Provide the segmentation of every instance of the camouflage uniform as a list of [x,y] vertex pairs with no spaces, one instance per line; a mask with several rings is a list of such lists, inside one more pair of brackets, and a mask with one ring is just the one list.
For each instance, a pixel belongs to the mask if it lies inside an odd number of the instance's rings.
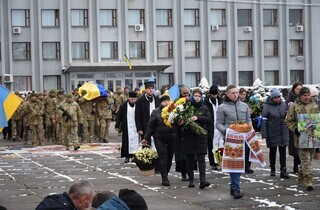
[[297,131],[297,114],[306,114],[319,113],[319,109],[316,103],[315,103],[311,101],[307,104],[302,103],[299,97],[294,104],[290,106],[285,121],[289,129],[295,133],[294,140],[294,146],[298,148],[298,149],[299,156],[301,160],[301,164],[299,169],[298,180],[299,184],[306,187],[309,190],[313,189],[313,173],[311,164],[313,156],[314,151],[313,147],[312,149],[299,149],[298,146],[299,146],[298,142],[299,138],[296,133]]
[[[63,102],[61,106],[65,113],[62,114],[63,118],[63,132],[66,138],[65,143],[66,149],[69,150],[70,142],[71,140],[72,142],[74,147],[74,151],[80,148],[77,131],[78,133],[78,124],[82,124],[83,122],[83,115],[78,103],[74,102],[72,98],[73,97],[71,93],[66,94],[66,100]],[[71,116],[71,119],[68,119],[67,113]]]
[[51,138],[53,143],[57,141],[56,136],[57,135],[56,130],[56,119],[57,105],[57,101],[55,97],[55,90],[50,90],[49,95],[46,96],[43,101],[44,106],[45,110],[45,116],[46,114],[45,123],[46,128],[45,131],[45,135],[47,139],[47,141],[50,141]]
[[63,129],[63,122],[62,111],[57,108],[64,102],[65,98],[63,94],[63,91],[58,91],[56,99],[56,133],[57,134],[56,138],[57,144],[64,145],[65,145]]
[[[35,146],[39,145],[42,146],[44,138],[43,121],[44,107],[41,101],[38,99],[33,100],[34,97],[36,97],[35,93],[32,93],[31,96],[30,100],[24,104],[23,105],[22,109],[23,115],[27,115],[28,121],[29,122],[27,122],[30,127],[32,134],[32,145]],[[28,135],[27,130],[25,130],[26,134],[26,138],[24,140],[26,145],[28,139]]]
[[[20,139],[22,128],[22,118],[21,114],[22,108],[22,104],[20,104],[14,113],[11,118],[12,128],[12,137],[13,141],[20,141]],[[14,93],[17,95],[20,97],[20,94],[18,93]]]
[[96,110],[95,106],[95,102],[91,100],[86,100],[83,96],[86,95],[82,93],[82,96],[79,100],[79,105],[82,111],[83,115],[83,126],[82,141],[86,143],[86,142],[93,143],[94,137],[94,128],[95,110]]
[[121,91],[121,87],[118,86],[115,93],[112,96],[113,101],[114,99],[114,105],[113,110],[115,114],[117,114],[119,110],[121,103],[122,105],[122,100],[121,96],[122,92]]
[[129,97],[129,93],[130,91],[129,87],[125,87],[124,90],[124,92],[120,95],[121,99],[121,104],[120,105],[124,103],[125,101],[126,103]]
[[106,98],[104,98],[98,99],[97,104],[97,108],[100,124],[100,133],[99,140],[103,142],[108,142],[107,140],[107,136],[109,136],[109,130],[110,124],[112,117],[112,108],[113,100],[111,96],[110,95]]

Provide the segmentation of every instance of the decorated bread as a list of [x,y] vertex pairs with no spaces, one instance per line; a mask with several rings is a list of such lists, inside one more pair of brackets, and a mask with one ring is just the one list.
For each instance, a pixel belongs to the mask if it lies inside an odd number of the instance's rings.
[[249,122],[241,121],[236,121],[238,122],[234,122],[230,125],[230,129],[231,129],[237,132],[244,133],[251,131],[252,127],[251,124],[247,123]]

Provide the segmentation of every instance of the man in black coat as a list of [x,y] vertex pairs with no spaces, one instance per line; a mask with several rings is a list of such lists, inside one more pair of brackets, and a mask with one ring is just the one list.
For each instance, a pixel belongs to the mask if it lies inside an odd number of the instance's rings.
[[[155,82],[149,81],[145,83],[144,82],[145,88],[145,93],[136,101],[135,118],[137,130],[138,134],[142,136],[145,134],[150,116],[152,112],[155,108],[159,107],[160,103],[160,102],[159,98],[155,97],[154,92]],[[147,144],[151,144],[150,140]]]
[[88,181],[82,180],[73,184],[70,189],[68,193],[64,192],[63,194],[55,194],[49,195],[43,199],[43,200],[36,208],[36,210],[84,210],[90,207],[93,199],[95,195],[95,190],[94,192],[93,185]]
[[216,121],[216,113],[219,105],[223,103],[223,99],[219,96],[219,89],[217,85],[212,85],[209,91],[210,95],[204,100],[204,104],[208,107],[210,114],[211,118],[211,122],[207,127],[208,134],[207,132],[208,153],[208,156],[210,165],[212,168],[212,170],[218,170],[218,165],[216,162],[215,164],[214,155],[212,151],[213,149],[213,143],[214,133]]

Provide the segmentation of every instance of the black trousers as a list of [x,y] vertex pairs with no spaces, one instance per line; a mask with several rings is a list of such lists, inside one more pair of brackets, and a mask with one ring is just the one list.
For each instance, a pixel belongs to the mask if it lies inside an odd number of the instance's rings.
[[208,153],[209,162],[210,166],[217,166],[220,164],[215,163],[214,156],[213,151],[212,153],[213,147],[213,140],[211,139],[207,139]]
[[278,147],[270,147],[269,155],[269,159],[270,163],[271,171],[275,171],[276,156],[277,148],[278,148],[280,156],[280,168],[282,169],[286,168],[286,146],[280,146]]
[[248,145],[247,144],[246,142],[245,145],[245,167],[246,171],[248,168],[249,170],[251,166],[251,162],[249,160],[250,153],[250,149]]
[[[206,181],[205,180],[205,173],[206,167],[205,158],[205,154],[197,154],[196,156],[197,158],[199,168],[200,182]],[[187,167],[187,171],[189,179],[189,181],[193,181],[194,179],[194,157],[195,155],[187,155],[187,162],[186,160]]]
[[159,158],[158,156],[157,164],[161,174],[162,178],[167,178],[169,172],[172,164],[173,155],[174,147],[174,142],[173,140],[169,140],[165,141],[158,139],[155,138],[155,144],[158,154]]

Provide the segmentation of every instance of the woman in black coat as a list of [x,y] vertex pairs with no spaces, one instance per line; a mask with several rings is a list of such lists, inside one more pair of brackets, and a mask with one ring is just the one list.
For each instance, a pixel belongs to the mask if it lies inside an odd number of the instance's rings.
[[160,98],[160,106],[153,111],[150,117],[144,138],[144,140],[150,141],[152,135],[154,137],[155,145],[159,156],[158,160],[158,164],[160,171],[162,179],[162,186],[170,186],[170,183],[168,179],[168,173],[170,170],[172,163],[174,146],[174,142],[178,137],[178,130],[177,126],[170,127],[166,126],[163,119],[161,115],[162,109],[169,104],[170,100],[170,96],[165,95]]
[[[189,178],[189,188],[195,187],[194,182],[194,174],[193,170],[194,166],[194,157],[196,154],[199,168],[200,180],[200,189],[210,186],[210,183],[206,181],[205,175],[206,165],[205,160],[205,156],[207,153],[207,135],[201,135],[193,133],[189,129],[184,129],[183,134],[183,140],[182,145],[183,151],[187,157],[187,171]],[[195,107],[200,114],[199,116],[193,116],[189,119],[199,124],[202,128],[206,129],[210,122],[211,122],[210,118],[210,114],[208,108],[203,104],[202,91],[199,89],[194,89],[190,99],[191,101],[191,105]],[[180,122],[181,126],[185,122]]]
[[[301,162],[299,156],[297,148],[294,145],[294,134],[293,132],[289,130],[289,155],[293,156],[294,158],[294,162],[293,171],[294,173],[298,173],[298,166],[299,166]],[[292,103],[293,104],[298,97],[300,89],[302,88],[303,84],[299,82],[298,82],[294,84],[293,85],[289,93],[289,97],[288,98],[285,102],[287,104],[287,108],[288,110]]]
[[271,94],[269,98],[263,108],[262,115],[263,119],[261,131],[262,138],[266,139],[267,146],[269,149],[269,157],[271,170],[270,175],[275,177],[275,171],[276,153],[278,148],[280,155],[280,172],[281,170],[280,177],[283,178],[289,178],[288,174],[286,170],[286,148],[289,143],[289,131],[284,121],[286,116],[287,109],[287,105],[281,100],[280,93],[278,90],[274,90]]

